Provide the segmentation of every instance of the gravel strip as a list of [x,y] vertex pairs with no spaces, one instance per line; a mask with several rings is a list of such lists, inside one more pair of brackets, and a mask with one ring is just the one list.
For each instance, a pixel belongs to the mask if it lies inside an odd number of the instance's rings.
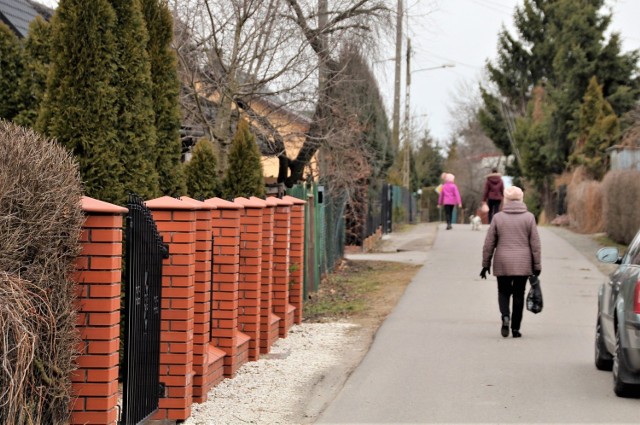
[[312,323],[293,326],[286,339],[280,339],[273,345],[270,354],[261,356],[260,360],[247,363],[241,367],[233,379],[225,379],[209,392],[207,402],[200,404],[193,404],[191,417],[183,423],[188,425],[243,424],[299,424],[311,390],[325,375],[327,371],[341,363],[345,350],[349,348],[350,333],[359,326],[351,323],[333,322],[331,323]]

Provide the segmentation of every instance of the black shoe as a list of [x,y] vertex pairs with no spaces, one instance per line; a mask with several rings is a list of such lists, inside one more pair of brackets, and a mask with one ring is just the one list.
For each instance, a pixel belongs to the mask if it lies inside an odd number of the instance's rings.
[[452,226],[451,225],[447,225],[446,230],[448,230],[452,229]]
[[512,329],[512,334],[513,338],[520,338],[522,336],[520,332],[519,331],[514,329],[513,331]]
[[508,337],[509,332],[509,328],[510,322],[509,317],[505,316],[504,316],[502,320],[501,333],[502,336],[506,338],[507,337]]

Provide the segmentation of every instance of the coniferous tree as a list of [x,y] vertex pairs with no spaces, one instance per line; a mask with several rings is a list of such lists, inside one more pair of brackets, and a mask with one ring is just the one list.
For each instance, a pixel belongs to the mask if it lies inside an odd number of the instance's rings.
[[119,159],[123,149],[117,136],[117,98],[118,92],[113,84],[117,69],[116,65],[117,47],[114,32],[117,21],[113,8],[107,0],[94,0],[89,8],[84,0],[61,0],[52,21],[51,63],[45,95],[36,123],[36,129],[47,136],[54,138],[72,152],[78,160],[86,194],[97,199],[117,203],[123,200],[125,192],[119,177],[125,174]]
[[[512,36],[506,30],[500,35],[498,61],[488,64],[489,77],[498,90],[494,93],[484,92],[485,107],[481,113],[483,127],[505,154],[509,153],[507,138],[509,130],[499,103],[515,110],[516,115],[523,116],[536,108],[528,106],[533,97],[533,87],[544,85],[545,101],[548,122],[543,125],[548,131],[541,133],[541,123],[529,116],[529,124],[521,123],[519,131],[521,138],[516,140],[535,140],[545,146],[546,160],[550,162],[544,168],[550,173],[557,173],[564,170],[573,145],[571,135],[577,131],[579,109],[590,78],[595,75],[602,84],[604,96],[618,115],[630,109],[640,93],[640,81],[638,77],[638,51],[622,54],[619,34],[606,35],[612,17],[602,10],[605,4],[604,0],[587,0],[579,2],[547,0],[525,0],[523,5],[517,9],[514,19],[517,36]],[[527,128],[535,129],[536,134],[530,138],[522,132]],[[541,186],[543,182],[534,182]]]
[[574,165],[583,165],[592,177],[598,180],[602,179],[607,170],[607,149],[615,144],[620,135],[620,129],[619,120],[611,106],[603,97],[602,88],[593,76],[586,92],[580,109],[579,124],[575,147],[569,161]]
[[149,57],[146,51],[148,36],[139,1],[123,0],[109,0],[116,14],[117,24],[114,34],[117,41],[117,69],[114,83],[117,91],[117,99],[116,103],[118,118],[116,125],[117,137],[123,147],[119,159],[122,164],[121,169],[124,173],[120,177],[121,183],[127,192],[134,192],[146,200],[158,196],[158,176],[153,155],[156,145],[156,135],[151,94],[152,86]]
[[417,177],[417,187],[438,186],[440,177],[443,171],[444,158],[440,148],[435,142],[427,130],[419,141],[418,147],[414,156],[415,160],[415,165]]
[[34,127],[38,114],[38,110],[42,102],[46,88],[47,76],[50,64],[51,40],[51,25],[38,15],[30,24],[28,33],[24,43],[24,71],[18,85],[20,100],[20,111],[13,121],[21,126]]
[[0,119],[12,120],[19,111],[19,94],[14,83],[19,80],[23,70],[23,54],[20,41],[14,32],[6,25],[0,21]]
[[159,175],[159,182],[161,193],[172,196],[178,196],[185,193],[185,178],[181,162],[181,142],[179,137],[180,123],[179,94],[179,83],[177,71],[177,59],[171,45],[173,34],[172,16],[165,1],[157,0],[141,0],[142,8],[149,36],[147,50],[151,64],[152,95],[157,139],[156,146],[156,168]]
[[253,196],[260,197],[264,197],[265,193],[265,186],[261,161],[261,157],[255,140],[255,136],[250,132],[249,125],[245,120],[241,119],[238,124],[237,130],[234,136],[229,154],[229,165],[225,173],[222,192],[224,197],[228,199],[239,197],[248,197]]
[[192,197],[198,199],[208,199],[220,195],[220,183],[217,170],[217,162],[211,141],[203,139],[198,141],[193,150],[193,155],[191,159],[185,166],[185,172],[188,194]]
[[526,116],[517,119],[514,138],[518,143],[518,151],[523,171],[522,175],[542,187],[545,183],[547,178],[554,173],[554,166],[558,161],[556,156],[558,151],[549,142],[551,130],[551,117],[554,110],[554,106],[544,88],[538,85],[533,91],[533,98],[528,104],[528,108]]

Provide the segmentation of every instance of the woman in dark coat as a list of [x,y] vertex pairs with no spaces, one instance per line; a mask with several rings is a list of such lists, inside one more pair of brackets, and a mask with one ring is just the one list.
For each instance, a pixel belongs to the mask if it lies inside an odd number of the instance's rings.
[[493,168],[491,174],[488,175],[485,182],[482,201],[487,203],[489,209],[488,214],[488,219],[489,225],[492,221],[492,219],[495,214],[500,211],[500,206],[503,199],[504,183],[503,185],[502,175],[498,172],[497,168]]
[[[524,294],[527,280],[529,276],[534,275],[539,276],[541,271],[541,246],[534,215],[529,212],[523,201],[523,192],[519,187],[511,186],[504,191],[504,205],[503,210],[494,216],[484,242],[483,251],[481,278],[486,279],[486,273],[490,272],[491,266],[493,261],[493,274],[497,277],[498,287],[498,300],[501,317],[501,336],[508,337],[510,327],[514,338],[521,337],[520,328],[524,305]],[[513,309],[510,313],[510,301],[513,297]]]

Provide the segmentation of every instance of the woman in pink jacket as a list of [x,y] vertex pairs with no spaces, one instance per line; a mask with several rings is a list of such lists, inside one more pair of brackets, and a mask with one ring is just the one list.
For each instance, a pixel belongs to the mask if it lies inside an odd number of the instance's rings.
[[[523,191],[514,185],[504,190],[504,205],[503,210],[494,216],[484,242],[483,250],[481,278],[485,279],[493,264],[493,274],[497,277],[498,291],[498,302],[501,315],[501,336],[508,337],[510,327],[514,338],[521,337],[520,328],[523,313],[525,288],[528,277],[532,275],[539,276],[541,271],[541,245],[534,216],[523,201]],[[510,310],[511,299],[513,299],[512,314]]]
[[439,196],[438,205],[439,208],[444,205],[447,225],[446,229],[448,230],[452,229],[452,213],[455,205],[462,209],[461,198],[458,189],[454,182],[456,176],[446,173],[444,177],[445,182],[442,186]]

